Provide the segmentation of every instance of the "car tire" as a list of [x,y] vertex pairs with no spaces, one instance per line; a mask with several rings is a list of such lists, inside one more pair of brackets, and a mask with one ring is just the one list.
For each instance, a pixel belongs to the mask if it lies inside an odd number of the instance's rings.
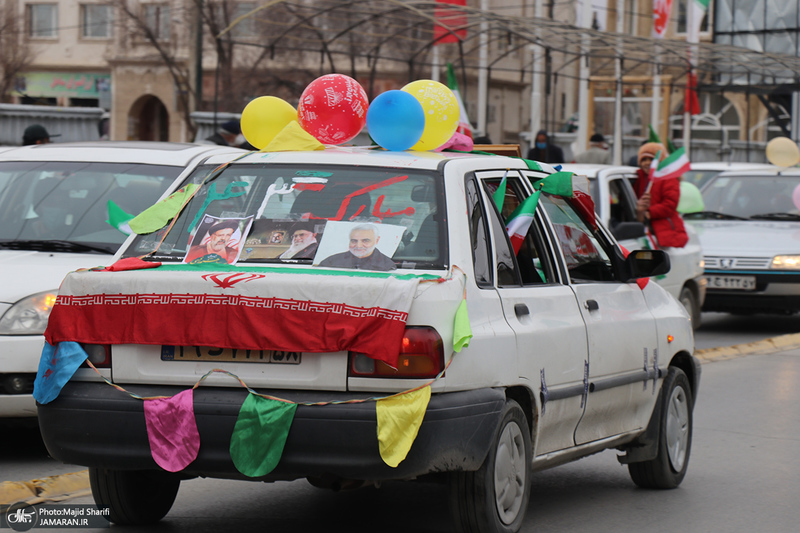
[[692,441],[693,401],[688,379],[684,372],[675,366],[670,368],[661,388],[662,404],[659,431],[657,457],[652,460],[628,464],[629,473],[635,484],[642,488],[663,489],[674,489],[682,482],[688,467]]
[[694,291],[688,287],[683,287],[680,294],[679,300],[689,314],[691,319],[693,329],[695,330],[699,328],[701,320],[701,312]]
[[152,471],[125,471],[96,468],[89,468],[90,484],[94,500],[98,507],[106,507],[110,509],[108,520],[118,525],[144,525],[156,523],[169,512],[175,500],[180,484],[180,478],[164,472]]
[[520,530],[530,497],[532,451],[531,446],[531,436],[526,416],[517,402],[509,400],[506,405],[491,448],[481,467],[476,471],[451,473],[449,483],[451,512],[457,531],[464,533],[512,533]]

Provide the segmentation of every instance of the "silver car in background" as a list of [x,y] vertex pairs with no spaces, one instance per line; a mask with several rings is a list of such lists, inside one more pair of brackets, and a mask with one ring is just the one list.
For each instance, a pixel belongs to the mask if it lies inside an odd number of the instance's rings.
[[721,173],[710,180],[702,189],[705,211],[684,216],[686,220],[697,232],[704,250],[705,274],[708,283],[707,294],[703,310],[741,314],[764,313],[792,314],[800,310],[800,169],[778,169]]

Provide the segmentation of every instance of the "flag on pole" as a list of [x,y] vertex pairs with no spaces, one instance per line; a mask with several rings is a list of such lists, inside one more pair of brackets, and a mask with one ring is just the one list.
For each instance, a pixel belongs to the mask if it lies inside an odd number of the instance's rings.
[[648,125],[649,131],[648,138],[648,142],[652,142],[661,144],[661,141],[659,136],[654,129],[651,123]]
[[660,39],[664,38],[669,24],[669,17],[671,12],[672,0],[653,0],[653,21],[654,19],[653,34],[654,37]]
[[453,67],[451,63],[447,63],[447,86],[454,94],[459,107],[460,118],[457,132],[466,135],[471,138],[473,137],[471,124],[463,101]]
[[[662,144],[660,138],[651,125],[649,125],[649,133],[648,142],[652,142]],[[666,147],[668,153],[672,153],[677,149],[670,139],[667,139]]]
[[450,43],[456,43],[466,38],[466,34],[467,16],[465,11],[449,6],[466,6],[466,0],[436,0],[437,5],[434,11],[434,15],[436,22],[434,25],[434,45]]
[[502,210],[505,199],[505,195],[507,187],[507,178],[508,172],[507,170],[493,195],[493,200],[496,206],[497,206],[498,212],[502,213]]
[[691,69],[687,74],[687,78],[685,96],[684,110],[692,115],[696,115],[700,113],[700,109],[699,100],[697,92],[697,77]]
[[514,211],[510,216],[508,221],[506,227],[515,255],[519,252],[533,220],[541,190],[537,190],[525,199]]
[[135,216],[126,212],[110,199],[107,203],[108,219],[106,222],[124,234],[129,235],[132,233],[129,223]]
[[658,168],[652,173],[652,180],[673,178],[677,178],[690,169],[690,162],[683,146],[672,153],[658,164]]
[[687,35],[686,39],[688,43],[699,43],[699,34],[711,0],[688,0],[688,9],[691,10],[691,14],[687,14],[687,22],[691,20],[691,24],[688,24],[686,29]]

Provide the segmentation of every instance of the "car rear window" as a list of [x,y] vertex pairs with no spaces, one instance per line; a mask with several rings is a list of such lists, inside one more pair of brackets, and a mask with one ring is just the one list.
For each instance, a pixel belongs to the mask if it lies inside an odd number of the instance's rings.
[[30,240],[35,241],[63,240],[107,246],[110,252],[115,252],[128,236],[111,223],[115,220],[136,215],[157,201],[182,171],[182,167],[170,166],[92,162],[0,162],[0,241]]
[[[293,263],[356,268],[347,262],[350,252],[357,253],[349,244],[363,237],[374,237],[372,245],[386,257],[381,266],[371,265],[362,268],[377,270],[400,268],[435,269],[445,267],[446,248],[444,218],[444,198],[439,173],[396,168],[259,164],[232,164],[221,170],[199,167],[183,185],[196,184],[200,187],[172,225],[151,234],[139,236],[124,253],[125,257],[149,255],[149,259],[190,263],[220,261],[211,252],[212,233],[231,221],[227,244],[216,253],[229,263]],[[340,259],[325,260],[335,255]],[[369,241],[363,250],[369,250]]]

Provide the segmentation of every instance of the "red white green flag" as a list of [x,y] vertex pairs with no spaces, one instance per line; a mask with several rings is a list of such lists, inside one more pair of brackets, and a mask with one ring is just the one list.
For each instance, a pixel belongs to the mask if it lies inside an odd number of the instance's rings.
[[673,152],[658,164],[658,168],[653,173],[651,178],[655,180],[660,179],[676,178],[679,177],[684,173],[690,170],[690,162],[685,151],[685,147],[680,147]]
[[[349,350],[362,353],[396,367],[405,326],[420,276],[377,276],[373,273],[309,273],[281,272],[277,269],[252,269],[232,271],[169,269],[161,267],[144,271],[80,271],[70,273],[62,283],[57,300],[49,319],[45,337],[51,345],[66,341],[95,344],[131,344],[217,347],[221,348],[325,353]],[[315,276],[314,283],[309,283],[309,276]]]
[[506,224],[506,229],[510,239],[515,255],[519,252],[533,220],[541,190],[537,190],[523,201],[514,211],[510,216]]

